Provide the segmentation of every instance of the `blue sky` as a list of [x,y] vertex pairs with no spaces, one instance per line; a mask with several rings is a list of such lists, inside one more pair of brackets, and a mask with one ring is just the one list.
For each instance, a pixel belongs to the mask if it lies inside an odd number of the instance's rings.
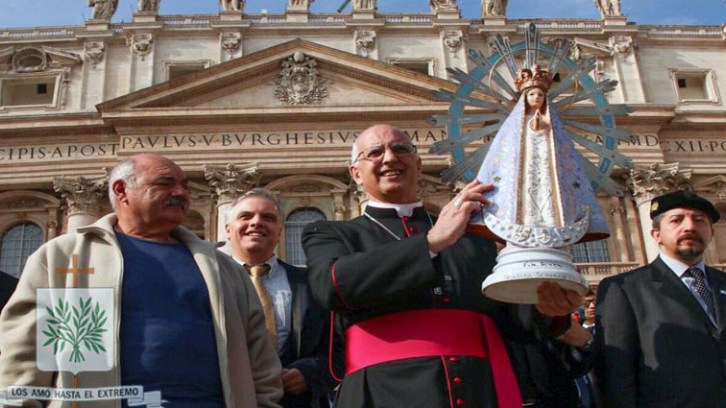
[[[627,15],[629,21],[641,24],[688,25],[720,25],[726,21],[726,0],[622,0],[622,11]],[[0,27],[22,27],[64,25],[79,25],[90,16],[91,9],[87,6],[87,0],[0,0]],[[509,0],[508,18],[595,18],[599,17],[593,0]],[[218,0],[161,0],[160,14],[213,14],[219,11]],[[429,12],[428,0],[379,0],[379,12]],[[246,9],[247,13],[258,13],[263,9],[267,9],[269,13],[279,13],[284,11],[287,0],[248,0]],[[119,0],[119,6],[113,22],[130,21],[137,0]],[[478,18],[480,14],[481,0],[459,0],[465,18]],[[316,0],[312,7],[312,12],[334,12],[345,0]]]

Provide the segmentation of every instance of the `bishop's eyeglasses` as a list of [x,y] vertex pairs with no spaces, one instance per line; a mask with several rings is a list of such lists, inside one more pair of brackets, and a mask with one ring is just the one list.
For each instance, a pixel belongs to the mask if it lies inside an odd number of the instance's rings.
[[387,149],[389,150],[398,157],[414,154],[417,152],[416,146],[410,143],[390,143],[386,145],[378,145],[369,147],[362,149],[356,158],[354,163],[360,160],[366,160],[376,162],[382,160]]

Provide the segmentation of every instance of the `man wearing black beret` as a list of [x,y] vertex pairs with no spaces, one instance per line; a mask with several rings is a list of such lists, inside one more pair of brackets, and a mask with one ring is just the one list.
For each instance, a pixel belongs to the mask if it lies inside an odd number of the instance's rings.
[[726,274],[704,264],[703,253],[713,236],[713,226],[720,218],[720,213],[711,202],[693,193],[678,191],[654,198],[651,203],[650,216],[653,222],[651,235],[659,246],[660,255],[649,265],[603,280],[598,291],[596,342],[601,347],[597,369],[606,407],[726,407],[726,291]]

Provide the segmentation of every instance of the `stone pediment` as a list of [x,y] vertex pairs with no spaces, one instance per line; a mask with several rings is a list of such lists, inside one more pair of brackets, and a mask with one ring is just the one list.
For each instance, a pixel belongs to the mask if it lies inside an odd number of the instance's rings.
[[127,121],[161,120],[189,120],[215,117],[217,121],[226,116],[238,121],[249,115],[265,120],[259,116],[325,113],[360,118],[361,112],[369,112],[377,107],[385,111],[431,112],[447,109],[448,105],[435,100],[431,95],[432,91],[441,88],[455,90],[455,83],[300,39],[278,45],[99,104],[97,108],[107,123],[121,124]]
[[82,63],[82,58],[77,54],[69,52],[53,47],[43,45],[38,47],[34,46],[19,47],[17,46],[0,49],[0,66],[5,66],[11,72],[17,73],[36,72],[45,71],[49,69],[69,67]]

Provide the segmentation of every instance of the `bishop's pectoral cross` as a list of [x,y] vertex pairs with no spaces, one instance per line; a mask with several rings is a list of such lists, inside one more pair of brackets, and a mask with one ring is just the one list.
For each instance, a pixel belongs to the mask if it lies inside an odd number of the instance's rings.
[[94,273],[94,268],[78,268],[78,255],[73,253],[72,258],[72,268],[56,268],[56,273],[73,273],[73,287],[76,288],[78,287],[78,277],[79,273],[91,274]]
[[[78,288],[78,275],[81,273],[90,274],[94,273],[94,268],[79,268],[78,258],[78,254],[72,254],[72,268],[56,268],[56,273],[73,273],[73,288]],[[78,382],[78,378],[77,374],[74,374],[73,379],[73,387],[75,390],[79,386]],[[78,401],[72,401],[72,408],[78,408]]]

